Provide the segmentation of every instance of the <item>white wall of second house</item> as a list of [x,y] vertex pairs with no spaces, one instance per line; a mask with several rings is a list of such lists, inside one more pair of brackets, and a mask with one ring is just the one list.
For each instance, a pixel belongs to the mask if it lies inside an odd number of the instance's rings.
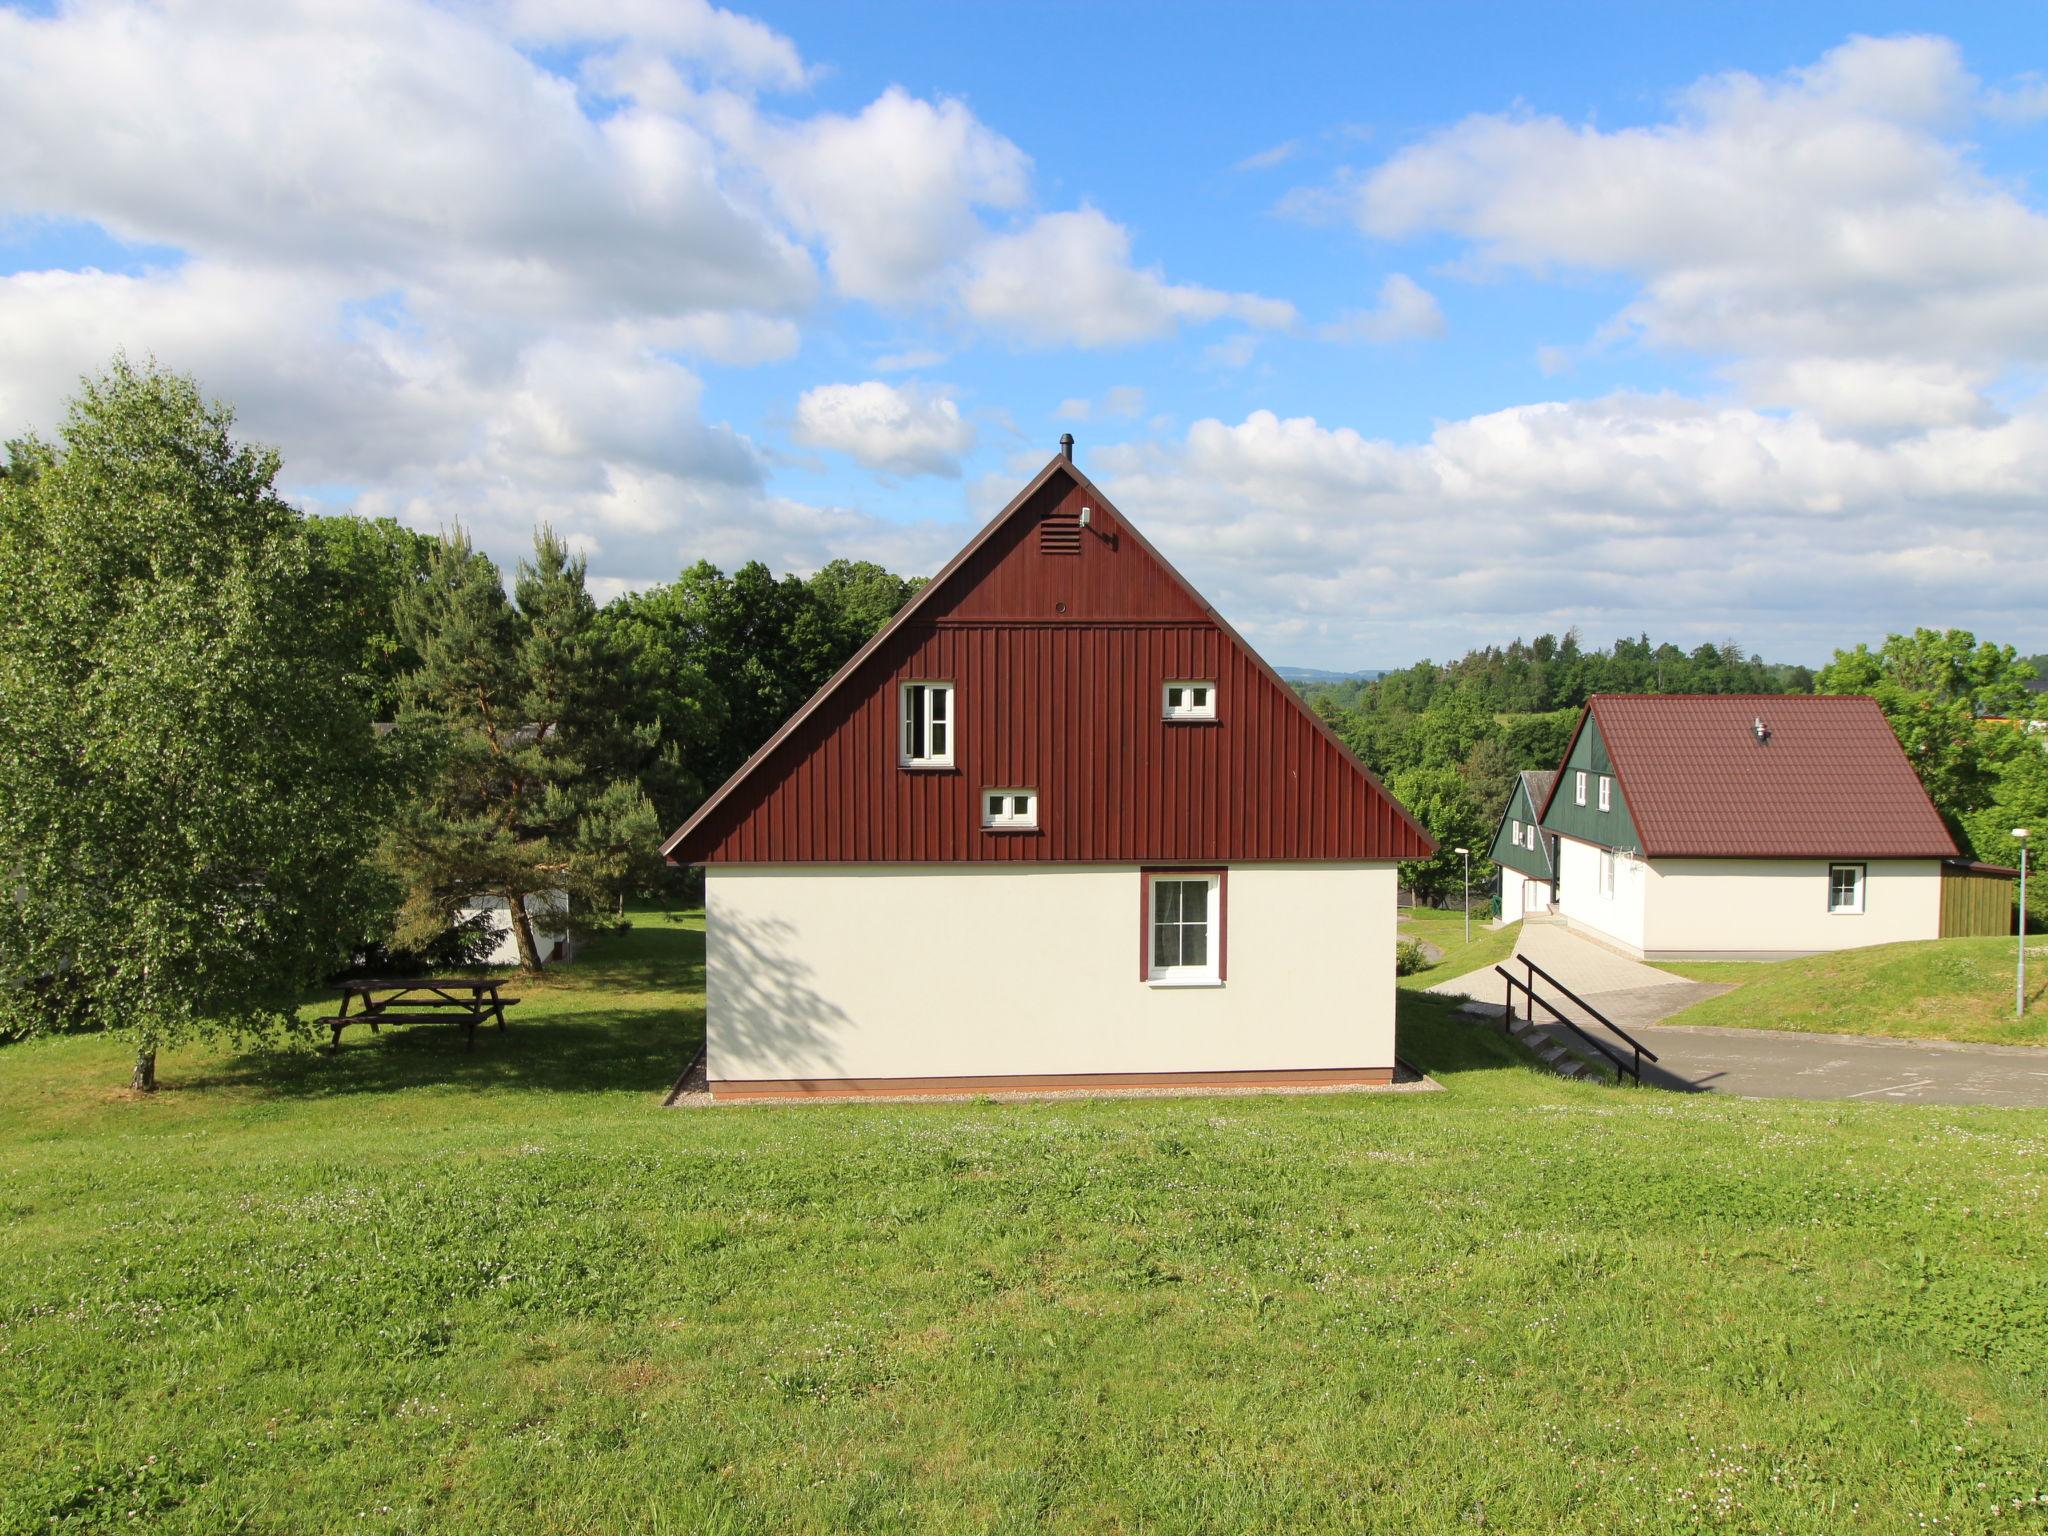
[[707,870],[707,1073],[714,1080],[1238,1071],[1393,1066],[1396,867],[1390,864],[1257,864],[1231,867],[1227,878],[1226,978],[1219,986],[1163,987],[1142,980],[1143,878],[1138,866],[713,866]]
[[[1642,860],[1623,853],[1609,851],[1569,837],[1558,838],[1557,909],[1570,925],[1590,929],[1625,948],[1640,953],[1644,945],[1646,896],[1648,884],[1647,866]],[[1602,862],[1611,859],[1613,868],[1611,890],[1603,887]]]
[[1828,859],[1658,859],[1649,869],[1645,950],[1652,954],[1755,954],[1819,952],[1940,937],[1941,865],[1937,859],[1858,861],[1866,869],[1861,913],[1829,912],[1829,865]]

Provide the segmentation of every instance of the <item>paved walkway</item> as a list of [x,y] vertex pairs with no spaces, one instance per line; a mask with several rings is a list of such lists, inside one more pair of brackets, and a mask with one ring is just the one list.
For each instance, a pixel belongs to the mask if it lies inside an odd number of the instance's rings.
[[[1658,1021],[1727,987],[1686,981],[1619,955],[1554,923],[1525,923],[1519,947],[1660,1057],[1644,1069],[1645,1083],[1677,1091],[1727,1093],[1741,1096],[2048,1107],[2048,1048],[1960,1044],[1797,1032],[1662,1024]],[[1491,967],[1433,985],[1429,991],[1498,1005],[1505,987]]]
[[[1626,957],[1582,937],[1557,922],[1524,921],[1515,952],[1528,957],[1598,1009],[1610,1020],[1632,1033],[1705,999],[1729,990],[1728,986],[1687,980]],[[1481,1002],[1502,1002],[1506,985],[1490,966],[1435,984],[1426,990],[1433,993],[1465,996]],[[1510,961],[1508,968],[1519,977],[1527,973]]]

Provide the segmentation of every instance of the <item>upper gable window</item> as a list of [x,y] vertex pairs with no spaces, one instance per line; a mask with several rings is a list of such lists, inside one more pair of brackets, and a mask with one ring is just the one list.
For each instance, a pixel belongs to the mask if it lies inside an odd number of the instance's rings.
[[1611,808],[1611,778],[1605,775],[1601,775],[1598,782],[1598,809],[1602,812],[1608,812]]
[[1038,797],[1036,789],[989,789],[983,791],[983,827],[991,829],[1035,829],[1038,825]]
[[953,685],[949,682],[905,682],[901,689],[901,761],[904,766],[927,767],[951,766],[954,759],[954,736]]
[[1213,681],[1174,680],[1163,684],[1163,717],[1168,720],[1186,720],[1191,719],[1212,720],[1216,718],[1216,689]]
[[1584,806],[1587,802],[1588,775],[1584,770],[1575,771],[1575,803],[1580,806]]
[[1518,818],[1512,821],[1512,840],[1515,846],[1519,847],[1523,846],[1523,822]]

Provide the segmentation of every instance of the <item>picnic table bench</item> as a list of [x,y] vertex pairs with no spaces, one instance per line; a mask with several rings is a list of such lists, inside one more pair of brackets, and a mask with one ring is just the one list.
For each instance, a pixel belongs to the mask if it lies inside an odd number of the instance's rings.
[[[332,1031],[332,1048],[338,1049],[342,1031],[350,1024],[367,1023],[374,1034],[382,1024],[461,1023],[466,1029],[466,1049],[473,1049],[477,1026],[494,1019],[501,1031],[506,1027],[505,1009],[521,1000],[501,994],[502,978],[492,977],[458,978],[367,979],[343,983],[339,1012],[317,1020]],[[351,1003],[359,1005],[352,1014]]]

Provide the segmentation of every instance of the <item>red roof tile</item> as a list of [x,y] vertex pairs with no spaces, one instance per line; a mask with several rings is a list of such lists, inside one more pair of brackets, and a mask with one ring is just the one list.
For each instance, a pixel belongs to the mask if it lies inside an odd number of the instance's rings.
[[[1733,695],[1594,696],[1587,706],[1613,761],[1620,788],[1647,857],[1957,857],[1958,849],[1875,700],[1863,696]],[[1761,718],[1769,739],[1760,743],[1753,725]]]

